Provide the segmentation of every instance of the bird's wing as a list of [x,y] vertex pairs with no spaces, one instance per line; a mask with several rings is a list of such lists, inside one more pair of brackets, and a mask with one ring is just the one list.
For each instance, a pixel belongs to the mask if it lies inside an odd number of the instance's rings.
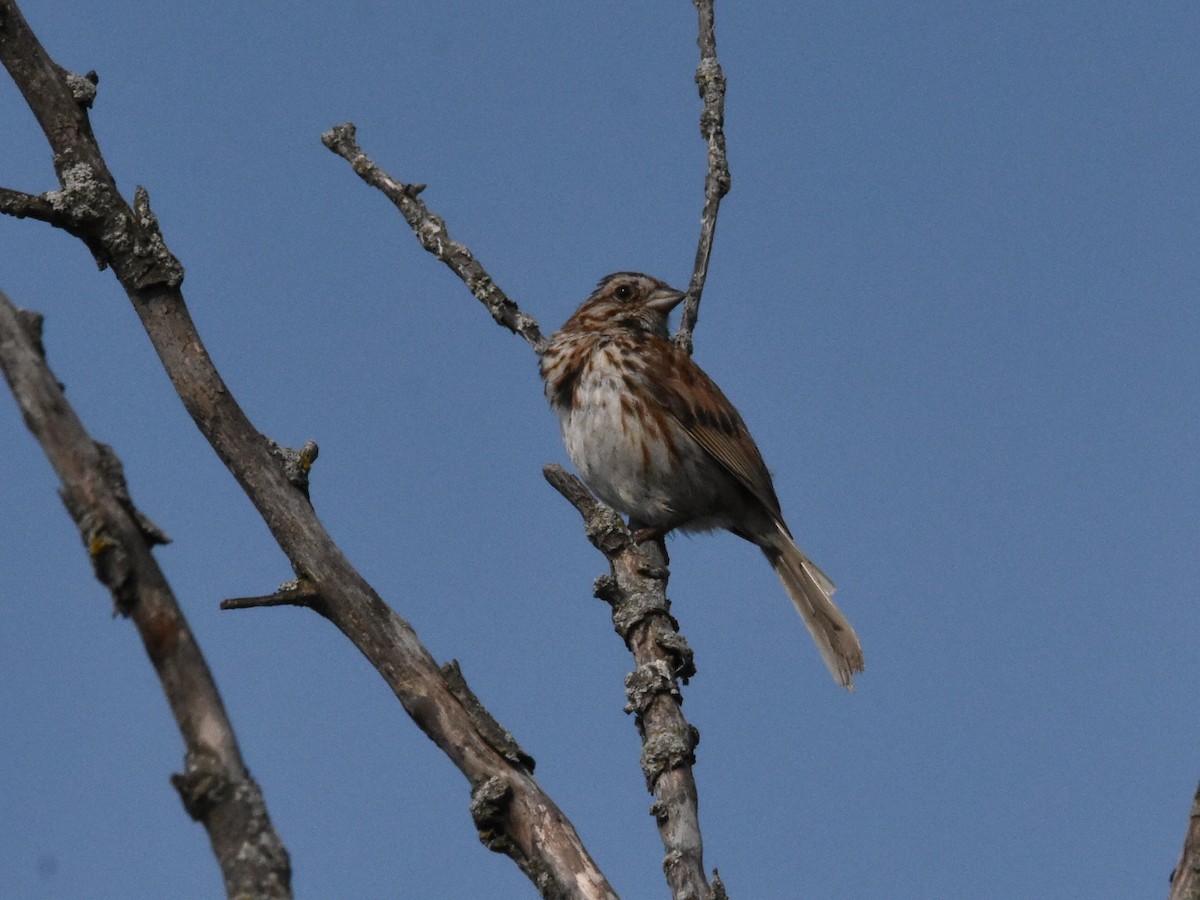
[[671,346],[672,365],[668,376],[654,386],[655,396],[683,429],[688,434],[762,504],[777,522],[783,523],[780,506],[769,472],[755,443],[736,409],[707,374],[682,351]]

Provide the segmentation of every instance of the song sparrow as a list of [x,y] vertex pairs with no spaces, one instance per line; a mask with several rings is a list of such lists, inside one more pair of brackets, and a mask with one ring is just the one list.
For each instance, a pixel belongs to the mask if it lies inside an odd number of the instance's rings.
[[589,488],[605,502],[627,516],[638,540],[661,537],[673,529],[696,532],[723,528],[759,546],[782,582],[838,683],[853,690],[852,673],[864,670],[862,650],[853,628],[831,600],[834,584],[792,541],[766,465],[739,414],[713,381],[668,337],[667,316],[685,295],[644,274],[622,272],[607,276],[552,339],[540,362],[546,394],[557,415],[568,454]]

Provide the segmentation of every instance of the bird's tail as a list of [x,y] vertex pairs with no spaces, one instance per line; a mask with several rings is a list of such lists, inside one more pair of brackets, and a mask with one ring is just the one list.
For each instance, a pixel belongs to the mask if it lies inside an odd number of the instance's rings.
[[797,547],[784,530],[779,528],[780,539],[769,549],[763,549],[812,636],[826,664],[839,684],[853,692],[853,673],[864,671],[864,660],[861,645],[850,624],[831,599],[835,589],[833,582]]

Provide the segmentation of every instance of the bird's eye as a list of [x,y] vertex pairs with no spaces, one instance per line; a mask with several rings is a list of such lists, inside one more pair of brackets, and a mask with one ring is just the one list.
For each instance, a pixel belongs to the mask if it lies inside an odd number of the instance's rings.
[[625,301],[631,300],[634,294],[632,286],[625,284],[621,284],[614,290],[614,295],[618,300]]

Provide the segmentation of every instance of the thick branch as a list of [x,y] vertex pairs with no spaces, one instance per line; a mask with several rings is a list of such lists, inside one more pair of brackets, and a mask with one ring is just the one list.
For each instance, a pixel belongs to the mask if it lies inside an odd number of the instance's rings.
[[381,191],[397,208],[413,230],[422,246],[444,263],[465,283],[474,296],[484,304],[498,323],[524,338],[540,356],[548,342],[541,334],[536,320],[522,311],[496,284],[468,248],[450,237],[444,220],[432,212],[418,196],[426,187],[422,184],[406,184],[391,177],[362,151],[356,140],[355,125],[345,122],[322,135],[322,141],[328,149],[347,160],[363,181]]
[[[64,198],[78,219],[80,235],[101,263],[110,265],[129,296],[166,371],[190,415],[257,508],[299,578],[311,585],[324,601],[320,610],[347,636],[379,672],[412,718],[468,778],[480,807],[480,837],[490,847],[512,857],[546,897],[615,897],[568,820],[523,766],[513,764],[492,746],[447,684],[438,667],[409,624],[394,613],[356,571],[335,544],[268,439],[255,430],[214,367],[183,301],[182,268],[166,248],[144,191],[139,191],[133,209],[118,193],[88,124],[81,80],[54,64],[28,27],[13,0],[0,0],[0,57],[37,117],[51,146]],[[513,327],[537,347],[536,326]]]
[[189,813],[207,829],[229,896],[291,898],[289,855],[272,827],[261,791],[247,772],[232,728],[207,664],[164,576],[151,553],[151,544],[164,542],[165,536],[132,506],[116,454],[88,436],[42,356],[39,337],[40,317],[19,313],[0,292],[0,365],[30,430],[38,440],[62,482],[62,499],[74,519],[99,579],[111,591],[116,610],[133,620],[159,679],[186,746],[185,773],[172,777]]
[[1191,807],[1188,825],[1180,858],[1170,878],[1169,900],[1200,900],[1200,788],[1198,788]]
[[700,131],[707,144],[708,163],[705,184],[705,201],[702,214],[700,235],[693,272],[683,305],[680,327],[674,339],[690,353],[692,346],[692,335],[697,322],[699,305],[707,275],[721,199],[730,191],[731,183],[723,127],[726,80],[716,54],[713,0],[693,0],[698,11],[699,29],[698,42],[701,58],[695,77],[703,103],[700,121]]
[[663,556],[655,544],[637,545],[618,514],[595,499],[581,481],[555,464],[544,467],[544,476],[581,514],[588,539],[609,559],[611,573],[596,580],[595,594],[611,606],[613,624],[634,656],[636,668],[626,679],[627,711],[633,713],[642,742],[642,767],[648,788],[656,799],[651,807],[666,852],[663,867],[674,899],[702,900],[724,894],[717,880],[710,889],[704,871],[698,812],[698,795],[692,771],[699,732],[685,720],[681,710],[682,698],[679,684],[695,674],[692,653],[675,622],[665,593],[668,575]]

